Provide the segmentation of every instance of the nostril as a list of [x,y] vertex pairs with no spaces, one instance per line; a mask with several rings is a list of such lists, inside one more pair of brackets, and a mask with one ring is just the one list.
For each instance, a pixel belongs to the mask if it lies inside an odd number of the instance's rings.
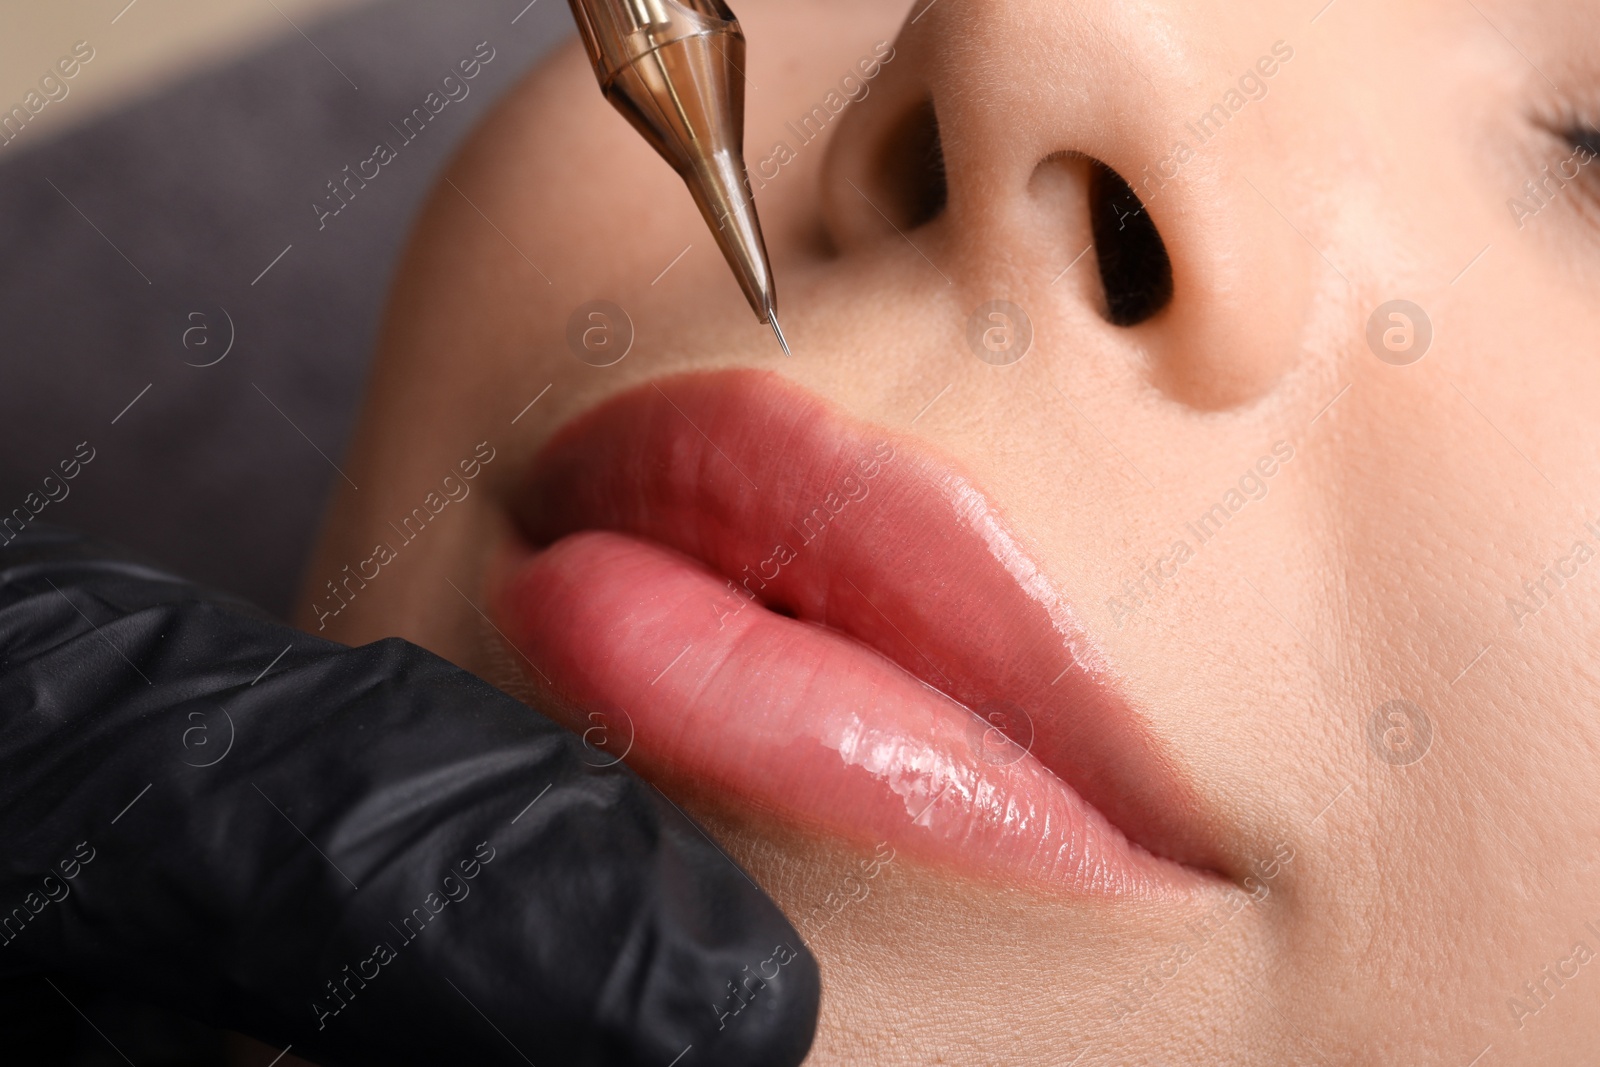
[[931,97],[912,108],[893,126],[881,143],[877,159],[877,169],[881,188],[886,195],[885,212],[901,230],[910,230],[933,220],[944,210],[947,200],[947,182],[938,122]]
[[1106,303],[1105,317],[1116,326],[1134,326],[1158,314],[1173,297],[1172,269],[1163,240],[1136,193],[1118,173],[1101,163],[1093,162],[1090,179],[1090,211],[1093,236]]

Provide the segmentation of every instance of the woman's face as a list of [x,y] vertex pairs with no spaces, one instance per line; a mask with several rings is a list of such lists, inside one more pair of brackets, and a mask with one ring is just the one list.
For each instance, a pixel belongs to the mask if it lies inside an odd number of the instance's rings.
[[1487,0],[1185,3],[743,0],[749,82],[746,150],[793,358],[753,316],[679,180],[606,103],[576,45],[534,72],[475,135],[428,206],[400,273],[348,475],[308,579],[303,623],[347,643],[399,634],[589,729],[598,764],[623,756],[702,820],[797,922],[825,969],[816,1063],[1581,1063],[1592,1055],[1600,1020],[1600,608],[1600,358],[1600,173],[1593,161],[1600,104],[1600,7]]

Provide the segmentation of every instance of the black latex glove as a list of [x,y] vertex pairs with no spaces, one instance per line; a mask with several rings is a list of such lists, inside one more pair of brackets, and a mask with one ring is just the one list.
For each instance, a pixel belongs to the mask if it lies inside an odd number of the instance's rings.
[[399,639],[349,650],[271,621],[246,605],[113,555],[70,534],[36,525],[0,551],[0,977],[52,972],[129,991],[204,1021],[253,1035],[325,1065],[740,1065],[798,1065],[810,1046],[820,995],[816,964],[776,906],[677,809],[623,766],[607,768],[578,738],[471,675]]

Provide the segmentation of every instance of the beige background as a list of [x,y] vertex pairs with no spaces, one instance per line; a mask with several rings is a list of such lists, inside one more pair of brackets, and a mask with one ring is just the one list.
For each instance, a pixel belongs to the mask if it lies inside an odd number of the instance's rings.
[[200,67],[223,62],[272,37],[296,33],[291,22],[315,41],[316,20],[327,14],[355,6],[367,0],[132,0],[35,0],[0,0],[0,110],[18,102],[75,42],[86,39],[95,49],[95,57],[71,83],[68,97],[50,104],[29,127],[30,140],[50,138],[90,117],[168,83]]

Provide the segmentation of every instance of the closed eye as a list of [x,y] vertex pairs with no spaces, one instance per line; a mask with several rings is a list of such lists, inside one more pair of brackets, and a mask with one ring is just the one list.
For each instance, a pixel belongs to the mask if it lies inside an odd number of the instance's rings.
[[1600,126],[1585,123],[1569,128],[1563,135],[1568,145],[1575,151],[1585,150],[1592,155],[1600,155]]

